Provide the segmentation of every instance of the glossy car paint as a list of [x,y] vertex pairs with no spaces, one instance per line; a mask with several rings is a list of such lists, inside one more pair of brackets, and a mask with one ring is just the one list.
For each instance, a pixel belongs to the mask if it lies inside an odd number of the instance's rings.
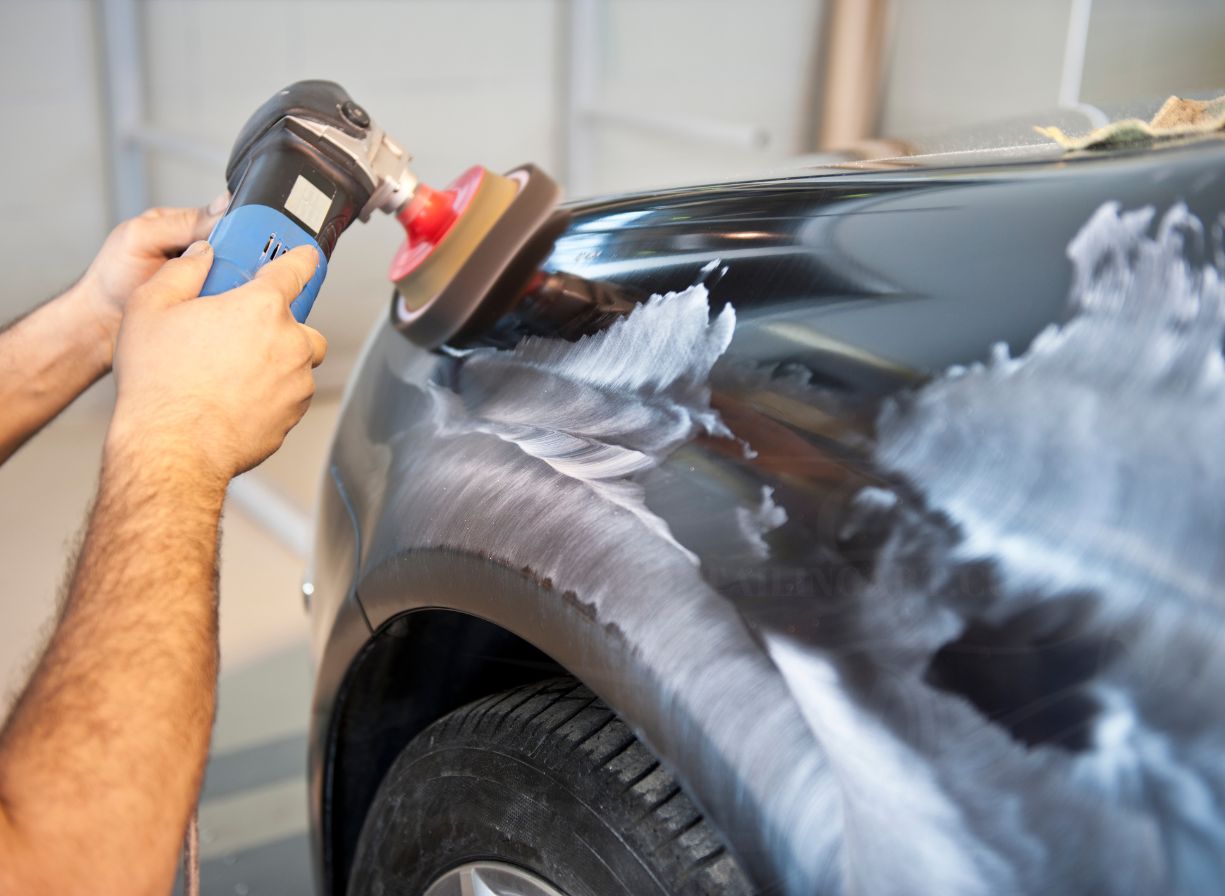
[[[1071,272],[1066,246],[1105,201],[1164,210],[1180,199],[1209,222],[1225,207],[1222,143],[1213,139],[1163,149],[1071,157],[1046,153],[987,155],[961,168],[957,158],[897,162],[902,167],[827,169],[757,181],[673,190],[583,203],[548,266],[623,285],[645,294],[685,289],[714,261],[728,270],[711,288],[712,313],[730,302],[738,316],[734,337],[712,379],[712,405],[755,457],[730,440],[698,437],[641,477],[647,505],[700,562],[696,564],[630,518],[594,504],[583,491],[496,438],[444,436],[430,420],[427,382],[450,383],[461,360],[421,352],[384,323],[375,329],[345,401],[322,496],[314,569],[313,632],[319,666],[311,743],[312,804],[321,892],[342,892],[348,856],[370,784],[352,784],[362,763],[377,765],[433,717],[472,698],[562,666],[600,693],[674,770],[762,890],[800,894],[837,890],[841,870],[828,862],[839,809],[820,746],[764,644],[776,631],[800,638],[820,622],[811,609],[858,561],[838,539],[856,494],[890,479],[873,465],[874,424],[882,400],[958,365],[984,360],[995,342],[1022,353],[1042,327],[1065,319]],[[786,510],[787,524],[765,558],[745,540],[728,536],[741,512],[760,507],[764,486]],[[823,563],[793,563],[798,545],[826,547]],[[418,661],[392,660],[396,638],[419,652]],[[475,630],[440,609],[494,623]]]

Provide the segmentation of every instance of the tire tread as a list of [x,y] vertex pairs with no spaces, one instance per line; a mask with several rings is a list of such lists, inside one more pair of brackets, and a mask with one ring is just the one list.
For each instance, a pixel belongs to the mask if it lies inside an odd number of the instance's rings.
[[664,885],[676,896],[702,896],[715,893],[739,896],[753,892],[738,863],[669,770],[640,742],[632,730],[595,694],[574,678],[566,677],[514,688],[459,708],[427,729],[431,745],[466,737],[500,749],[520,751],[564,778],[594,776],[605,781],[610,803],[626,837]]

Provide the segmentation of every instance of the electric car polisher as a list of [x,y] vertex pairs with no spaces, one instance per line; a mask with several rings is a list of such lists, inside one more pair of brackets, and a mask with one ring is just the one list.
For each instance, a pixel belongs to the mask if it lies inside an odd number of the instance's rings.
[[429,349],[448,343],[467,345],[511,310],[532,321],[531,330],[575,334],[593,329],[635,307],[634,298],[613,287],[563,273],[544,273],[539,269],[570,217],[558,207],[562,192],[552,179],[530,164],[501,176],[478,166],[468,170],[445,190],[434,190],[418,181],[407,165],[411,158],[338,84],[315,80],[294,83],[264,103],[241,129],[225,172],[232,202],[210,236],[215,258],[201,295],[222,293],[252,279],[262,265],[295,247],[312,244],[320,254],[319,268],[290,307],[296,319],[305,322],[324,278],[335,243],[355,218],[365,222],[376,209],[396,216],[406,231],[406,240],[393,259],[390,275],[396,286],[392,304],[392,322],[410,340]]
[[394,213],[410,198],[416,186],[405,151],[381,130],[339,85],[325,81],[301,81],[281,91],[256,110],[237,136],[226,170],[227,185],[232,195],[229,207],[210,235],[215,258],[201,295],[218,294],[251,280],[262,265],[295,247],[312,244],[321,255],[318,270],[291,306],[296,320],[305,321],[326,273],[327,263],[340,235],[357,218],[366,220],[375,208]]

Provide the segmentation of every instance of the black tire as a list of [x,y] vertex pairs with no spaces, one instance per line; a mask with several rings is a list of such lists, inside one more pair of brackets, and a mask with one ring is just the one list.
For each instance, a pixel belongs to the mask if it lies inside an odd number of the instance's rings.
[[497,860],[532,872],[569,896],[741,896],[752,892],[744,873],[673,777],[607,706],[572,677],[517,688],[470,704],[434,723],[405,748],[380,785],[359,839],[348,893],[357,896],[417,896],[446,871],[469,862]]

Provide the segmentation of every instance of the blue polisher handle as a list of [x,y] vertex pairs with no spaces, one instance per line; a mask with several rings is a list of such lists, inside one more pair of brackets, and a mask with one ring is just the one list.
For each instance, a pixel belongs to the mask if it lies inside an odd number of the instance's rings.
[[305,322],[326,274],[327,260],[315,239],[304,229],[282,212],[263,205],[247,204],[231,210],[218,222],[208,240],[214,250],[214,259],[200,296],[215,295],[240,286],[252,279],[263,264],[298,246],[311,245],[318,251],[319,264],[315,273],[291,305],[291,311],[296,321]]

